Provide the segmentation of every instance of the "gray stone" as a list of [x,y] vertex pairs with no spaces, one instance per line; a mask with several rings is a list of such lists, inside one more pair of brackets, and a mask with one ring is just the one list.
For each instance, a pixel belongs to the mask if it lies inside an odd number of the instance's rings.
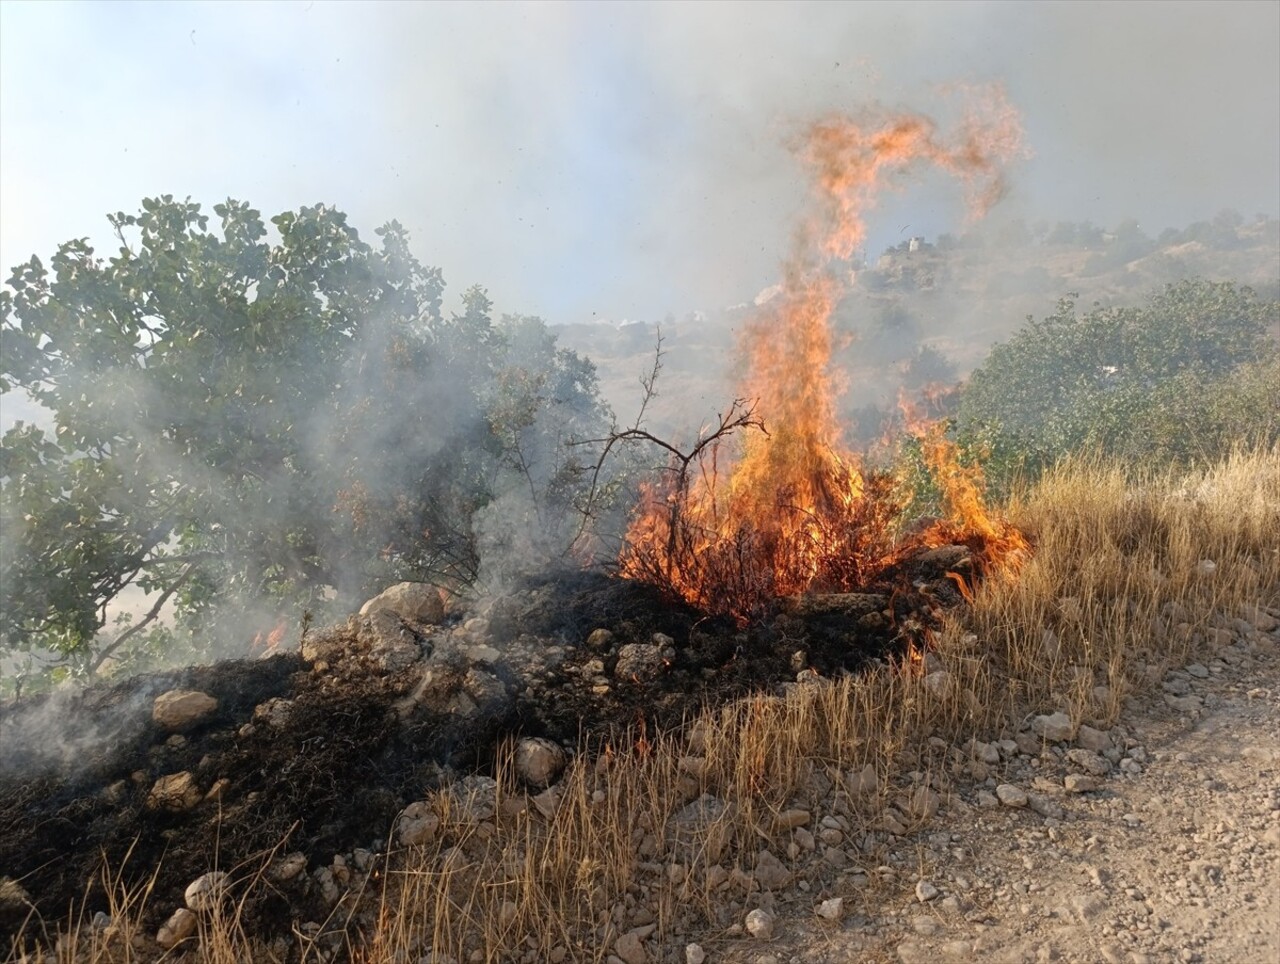
[[191,727],[218,709],[218,700],[203,692],[190,690],[171,690],[155,698],[153,705],[152,718],[157,725],[169,730],[182,730]]
[[1068,751],[1067,756],[1068,760],[1094,776],[1103,776],[1109,772],[1111,768],[1110,762],[1088,749],[1076,748]]
[[622,646],[619,650],[614,674],[616,679],[624,681],[645,682],[657,679],[665,672],[670,661],[674,656],[674,650],[651,644],[633,643]]
[[163,776],[156,781],[149,792],[146,805],[149,809],[179,812],[190,810],[200,803],[204,795],[190,772],[184,771],[179,773]]
[[294,852],[284,856],[273,865],[269,872],[269,877],[278,882],[286,882],[295,878],[306,868],[307,859],[304,853]]
[[940,892],[938,888],[931,882],[926,880],[920,880],[915,887],[915,892],[917,900],[922,903],[926,903],[933,900],[939,896]]
[[407,668],[423,657],[424,653],[416,635],[406,624],[405,618],[391,608],[373,610],[358,617],[355,624],[357,639],[373,663],[384,672],[393,673]]
[[1031,729],[1033,733],[1050,742],[1056,742],[1069,740],[1074,736],[1075,727],[1069,716],[1059,711],[1052,714],[1038,716],[1033,719]]
[[992,766],[1000,764],[1000,749],[994,744],[973,740],[970,745],[970,754],[975,759]]
[[1070,774],[1065,777],[1064,784],[1066,791],[1070,793],[1083,793],[1095,791],[1101,788],[1102,783],[1097,777],[1079,774]]
[[1112,742],[1109,734],[1087,725],[1082,724],[1078,729],[1075,738],[1077,745],[1084,749],[1096,752],[1101,752],[1111,748]]
[[1011,807],[1025,807],[1028,803],[1028,796],[1025,791],[1011,784],[1000,784],[996,790],[996,796],[1001,804]]
[[867,763],[857,774],[850,770],[844,777],[844,782],[847,792],[856,797],[864,797],[872,795],[877,792],[879,785],[878,777],[876,771],[871,765]]
[[443,620],[445,613],[443,600],[438,589],[421,583],[403,582],[390,587],[363,604],[359,615],[368,615],[380,610],[390,610],[405,620],[418,623],[437,624]]
[[290,715],[292,711],[292,701],[281,697],[275,697],[265,701],[256,707],[253,713],[253,719],[258,722],[265,723],[269,726],[279,728],[287,724]]
[[707,958],[705,950],[697,943],[691,943],[685,946],[685,960],[686,964],[704,964]]
[[634,930],[620,936],[614,943],[614,953],[626,964],[646,964],[646,954],[643,942]]
[[763,909],[758,908],[749,912],[746,916],[744,924],[746,931],[754,938],[761,940],[768,940],[772,938],[775,924],[774,915]]
[[563,748],[550,740],[543,738],[525,738],[520,740],[515,749],[514,764],[518,777],[531,787],[538,789],[544,789],[556,780],[564,770],[567,763],[567,755]]
[[793,875],[769,850],[761,850],[757,855],[753,876],[755,880],[763,890],[775,891],[783,889],[791,882]]
[[945,696],[951,689],[953,678],[952,674],[944,669],[928,673],[923,679],[923,684],[926,690],[934,696],[939,697]]
[[776,816],[774,822],[775,830],[784,831],[807,825],[811,819],[811,815],[809,811],[801,809],[789,809],[783,811]]
[[396,821],[397,836],[402,846],[418,846],[432,843],[440,825],[440,819],[425,801],[413,802],[401,812]]
[[815,910],[817,915],[827,920],[835,921],[839,921],[843,915],[843,898],[836,897],[825,900],[818,904]]
[[181,943],[195,933],[197,922],[197,916],[188,908],[178,908],[165,922],[159,929],[156,936],[156,942],[162,949],[169,950]]
[[213,910],[226,897],[230,875],[221,871],[212,871],[201,876],[191,883],[184,892],[184,899],[188,908],[198,913]]

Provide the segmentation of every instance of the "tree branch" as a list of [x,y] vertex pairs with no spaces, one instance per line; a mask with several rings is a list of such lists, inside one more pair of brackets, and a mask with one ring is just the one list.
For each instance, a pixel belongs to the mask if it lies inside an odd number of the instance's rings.
[[165,590],[152,608],[141,621],[125,631],[114,641],[101,649],[90,662],[88,670],[90,674],[96,673],[106,659],[127,641],[155,620],[169,599],[187,580],[197,567],[193,561],[187,565],[169,587]]

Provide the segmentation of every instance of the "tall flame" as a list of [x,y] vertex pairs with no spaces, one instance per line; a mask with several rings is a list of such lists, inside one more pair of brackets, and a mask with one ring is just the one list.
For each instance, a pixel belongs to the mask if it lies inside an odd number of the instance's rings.
[[[954,138],[942,138],[932,120],[918,115],[888,117],[868,126],[838,115],[810,126],[797,153],[815,177],[812,213],[798,225],[790,257],[784,265],[782,291],[744,331],[738,348],[747,364],[743,396],[754,399],[769,432],[747,435],[737,462],[720,469],[718,452],[664,490],[649,493],[634,517],[621,559],[622,574],[664,584],[700,607],[748,618],[762,600],[818,587],[852,588],[893,557],[892,521],[900,511],[885,480],[863,472],[855,455],[842,447],[835,406],[838,393],[829,364],[832,351],[831,315],[852,280],[847,262],[866,237],[864,217],[887,179],[920,163],[932,164],[962,180],[972,217],[979,217],[1004,194],[1003,165],[1022,150],[1019,119],[999,89],[967,91],[969,107]],[[993,528],[976,488],[954,504],[960,525]],[[940,468],[956,453],[934,443],[931,467]]]

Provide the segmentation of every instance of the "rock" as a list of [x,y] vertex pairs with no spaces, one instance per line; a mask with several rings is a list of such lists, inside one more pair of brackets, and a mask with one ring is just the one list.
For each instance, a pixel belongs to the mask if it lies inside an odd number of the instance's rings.
[[1074,736],[1075,728],[1069,716],[1059,711],[1049,715],[1038,716],[1033,719],[1031,727],[1032,732],[1050,742],[1057,742],[1070,740]]
[[999,747],[994,744],[973,740],[970,745],[969,751],[973,758],[991,766],[999,765],[1001,757]]
[[298,852],[293,852],[285,855],[272,866],[268,874],[271,879],[280,882],[286,882],[295,878],[305,870],[307,862],[305,854]]
[[507,693],[505,685],[494,675],[473,667],[466,672],[462,680],[462,685],[467,694],[475,703],[479,710],[487,714],[495,713],[507,703]]
[[656,679],[664,673],[670,660],[674,655],[674,649],[666,649],[653,644],[632,643],[622,646],[619,650],[614,675],[616,679],[624,681],[644,682]]
[[1096,752],[1101,752],[1112,747],[1112,742],[1108,733],[1083,724],[1076,731],[1075,741],[1081,748]]
[[761,940],[768,940],[772,938],[774,930],[775,918],[771,913],[763,909],[756,909],[749,912],[746,916],[744,924],[746,931],[754,938]]
[[1027,806],[1032,810],[1042,816],[1059,820],[1064,817],[1064,812],[1061,806],[1050,797],[1039,793],[1027,794]]
[[1203,559],[1198,562],[1196,566],[1196,574],[1202,577],[1209,577],[1215,574],[1218,567],[1215,561],[1207,559]]
[[559,809],[563,795],[563,788],[553,786],[531,798],[531,803],[544,818],[551,820]]
[[524,738],[516,745],[514,764],[518,777],[531,787],[537,789],[544,789],[556,780],[564,770],[567,763],[567,755],[563,748],[550,740],[543,738]]
[[998,806],[1000,802],[998,798],[986,790],[979,790],[976,796],[977,807],[988,809]]
[[364,603],[360,610],[360,615],[365,616],[381,610],[390,610],[406,621],[428,624],[438,624],[443,620],[445,613],[444,602],[438,589],[422,583],[403,582],[391,587]]
[[1001,804],[1011,807],[1025,807],[1028,802],[1028,795],[1022,789],[1010,784],[1000,784],[996,790],[996,796]]
[[230,875],[221,871],[212,871],[201,876],[191,883],[184,892],[184,900],[189,909],[198,913],[213,910],[226,897]]
[[753,877],[763,890],[773,891],[785,888],[791,881],[793,877],[792,873],[769,850],[761,850],[757,855]]
[[1110,762],[1097,754],[1087,749],[1078,748],[1067,751],[1067,759],[1088,773],[1097,776],[1103,776],[1109,772],[1111,768]]
[[358,617],[355,622],[357,640],[375,666],[386,673],[394,673],[406,669],[423,657],[424,653],[417,636],[406,624],[406,619],[391,608],[379,608]]
[[1240,612],[1241,617],[1251,624],[1254,629],[1261,632],[1273,632],[1280,627],[1280,621],[1258,605],[1247,605],[1241,607]]
[[707,957],[705,950],[697,943],[691,943],[685,946],[685,960],[686,964],[704,964]]
[[837,897],[825,900],[818,904],[815,910],[817,915],[827,920],[834,921],[839,921],[843,915],[843,898]]
[[434,839],[440,824],[440,819],[425,801],[416,801],[404,809],[396,819],[397,836],[402,846],[419,846],[431,843]]
[[589,634],[586,640],[586,646],[590,649],[596,651],[603,651],[610,648],[614,640],[614,635],[610,630],[603,628],[597,628]]
[[501,653],[495,648],[486,644],[478,644],[467,649],[467,658],[473,662],[487,664],[492,666],[500,663],[502,659]]
[[646,955],[643,942],[634,930],[620,936],[614,943],[614,953],[626,964],[646,964]]
[[876,793],[879,787],[878,777],[876,771],[871,765],[867,763],[861,771],[856,774],[850,771],[844,776],[844,782],[847,792],[854,797],[865,797]]
[[348,621],[341,624],[306,632],[301,640],[300,653],[305,661],[312,664],[319,662],[334,662],[343,655],[353,632]]
[[1096,777],[1078,774],[1070,774],[1065,777],[1064,784],[1066,791],[1070,793],[1083,793],[1095,791],[1101,788],[1102,782]]
[[920,880],[915,887],[915,893],[918,901],[922,903],[926,903],[933,900],[939,896],[940,892],[938,888],[931,882],[926,880]]
[[912,793],[909,803],[910,815],[919,820],[925,820],[933,818],[937,813],[941,804],[941,797],[928,786],[920,786]]
[[149,809],[179,812],[190,810],[200,803],[204,795],[190,772],[184,771],[179,773],[163,776],[156,781],[148,794],[146,805]]
[[221,801],[230,788],[231,784],[230,778],[218,778],[205,795],[204,800],[208,802],[216,803]]
[[171,690],[155,698],[152,715],[155,724],[169,730],[184,730],[194,725],[218,709],[218,700],[203,692],[187,690]]
[[176,946],[194,934],[197,923],[197,915],[187,908],[178,908],[161,926],[156,936],[156,942],[163,949],[168,950]]
[[953,678],[950,672],[943,670],[938,670],[928,673],[923,679],[923,684],[926,690],[933,695],[939,697],[946,695],[950,690]]
[[784,831],[807,825],[811,819],[811,815],[809,811],[801,809],[789,809],[783,811],[776,816],[774,822],[775,831]]
[[902,816],[892,808],[889,808],[884,811],[879,822],[879,828],[887,832],[896,836],[904,836],[908,832]]
[[1165,701],[1171,708],[1180,713],[1197,714],[1201,708],[1203,703],[1202,698],[1196,695],[1176,696],[1169,694],[1165,694]]
[[267,700],[255,707],[253,714],[253,720],[275,728],[280,728],[286,725],[292,712],[293,705],[292,701],[281,697],[276,697]]

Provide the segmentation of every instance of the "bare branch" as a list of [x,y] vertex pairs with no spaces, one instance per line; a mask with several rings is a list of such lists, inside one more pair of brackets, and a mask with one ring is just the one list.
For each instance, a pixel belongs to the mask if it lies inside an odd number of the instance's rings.
[[88,669],[90,674],[96,673],[106,659],[126,642],[156,619],[169,599],[187,580],[196,569],[195,562],[187,564],[180,574],[165,590],[151,609],[142,620],[125,631],[115,640],[99,651],[90,662]]

